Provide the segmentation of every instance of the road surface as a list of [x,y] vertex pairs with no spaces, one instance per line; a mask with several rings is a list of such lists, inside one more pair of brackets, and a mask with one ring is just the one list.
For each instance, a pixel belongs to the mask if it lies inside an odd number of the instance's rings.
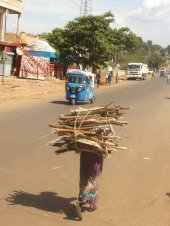
[[[125,115],[125,119],[130,122],[127,126],[115,128],[116,133],[122,137],[121,146],[128,146],[127,150],[115,152],[111,157],[105,160],[103,172],[100,182],[100,186],[99,209],[93,213],[83,212],[83,221],[77,221],[73,206],[78,194],[79,168],[79,155],[68,153],[59,156],[55,156],[54,149],[45,144],[56,136],[50,134],[49,124],[56,122],[59,114],[68,112],[73,107],[65,104],[64,95],[53,95],[39,99],[34,98],[30,101],[17,101],[10,105],[2,104],[0,110],[0,142],[1,146],[0,151],[0,221],[2,226],[76,226],[166,226],[170,226],[170,115],[170,85],[167,85],[165,80],[157,77],[155,80],[139,81],[128,81],[128,86],[108,87],[108,89],[98,89],[96,93],[96,101],[95,105],[103,105],[107,104],[113,100],[116,104],[120,104],[126,106],[132,106],[132,109],[127,111]],[[87,107],[92,106],[82,104],[81,107]]]

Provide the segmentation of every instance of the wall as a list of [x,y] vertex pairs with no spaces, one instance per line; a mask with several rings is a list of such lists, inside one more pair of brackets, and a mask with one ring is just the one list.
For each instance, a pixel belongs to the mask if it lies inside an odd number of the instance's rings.
[[15,12],[21,13],[23,10],[24,0],[1,0],[0,3],[0,7],[1,7],[11,10]]

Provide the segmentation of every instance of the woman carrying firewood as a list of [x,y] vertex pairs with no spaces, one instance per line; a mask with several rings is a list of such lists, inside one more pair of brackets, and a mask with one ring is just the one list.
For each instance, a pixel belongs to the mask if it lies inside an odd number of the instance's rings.
[[98,184],[102,171],[104,158],[106,158],[111,155],[111,153],[120,149],[127,149],[124,147],[119,147],[118,142],[120,138],[116,136],[114,130],[113,125],[117,125],[122,126],[128,122],[124,121],[120,121],[119,118],[125,113],[120,111],[130,108],[124,108],[117,105],[111,106],[112,102],[110,104],[103,107],[95,107],[88,109],[83,109],[81,108],[72,110],[69,114],[61,115],[59,116],[58,125],[51,125],[53,128],[53,132],[58,134],[57,138],[49,143],[51,145],[56,147],[55,153],[58,155],[59,154],[73,151],[80,154],[80,172],[79,191],[78,200],[75,205],[75,209],[79,220],[82,220],[81,211],[86,209],[89,211],[93,211],[97,209],[98,199],[99,193],[98,188]]
[[98,195],[98,184],[99,178],[102,172],[103,164],[103,156],[98,155],[94,153],[86,152],[81,152],[80,155],[80,189],[79,193],[78,202],[76,203],[76,207],[77,213],[80,219],[82,219],[81,214],[81,209],[82,209],[84,205],[89,204],[88,212],[89,211],[93,211],[97,209]]

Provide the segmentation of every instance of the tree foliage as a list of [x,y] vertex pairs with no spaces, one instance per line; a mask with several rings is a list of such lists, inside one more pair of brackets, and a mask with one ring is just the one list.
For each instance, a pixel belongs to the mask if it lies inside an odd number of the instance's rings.
[[120,61],[124,52],[127,52],[132,50],[138,46],[140,41],[139,40],[137,36],[132,32],[130,30],[128,27],[124,27],[119,29],[114,29],[114,31],[112,39],[112,43],[114,43],[113,56],[113,58],[115,62]]
[[40,36],[46,39],[57,51],[60,55],[60,61],[66,64],[76,63],[81,64],[85,67],[88,66],[96,67],[100,66],[104,66],[109,62],[114,61],[114,63],[122,63],[126,64],[129,60],[138,61],[142,62],[147,63],[151,66],[157,67],[166,61],[166,51],[170,52],[170,46],[165,49],[158,45],[154,45],[151,40],[144,42],[141,37],[136,36],[128,27],[123,27],[119,29],[114,28],[113,30],[110,25],[115,21],[114,16],[110,11],[106,13],[102,15],[93,16],[95,15],[78,17],[73,20],[68,22],[64,28],[55,28],[52,32],[46,33],[42,33]]
[[72,60],[82,64],[85,66],[90,65],[88,66],[93,66],[102,65],[111,58],[112,54],[113,45],[111,42],[110,37],[113,31],[110,27],[110,23],[114,21],[114,16],[110,13],[99,16],[92,16],[80,17],[68,23],[65,28],[65,32],[67,33],[67,49],[72,51],[66,51],[66,56],[73,56]]
[[105,66],[113,57],[117,56],[124,50],[128,50],[135,47],[138,43],[138,38],[131,32],[129,28],[112,29],[110,25],[114,22],[114,15],[110,12],[105,13],[105,14],[97,16],[87,16],[79,17],[67,23],[64,29],[56,28],[50,33],[45,33],[41,34],[41,37],[45,38],[53,47],[57,49],[60,54],[60,59],[64,62],[68,64],[75,62],[84,65],[84,67],[89,66],[97,67],[103,65]]
[[55,28],[52,32],[48,33],[44,33],[40,34],[40,37],[45,39],[56,49],[59,54],[61,54],[62,48],[63,47],[65,42],[64,33],[64,29],[60,28]]

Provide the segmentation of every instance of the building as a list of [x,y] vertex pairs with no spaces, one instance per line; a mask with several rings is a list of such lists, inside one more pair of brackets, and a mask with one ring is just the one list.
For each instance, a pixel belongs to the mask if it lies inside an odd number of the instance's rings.
[[18,46],[17,51],[18,55],[20,55],[21,59],[21,63],[19,68],[17,68],[17,73],[20,77],[25,78],[40,79],[44,80],[46,78],[44,77],[54,76],[54,65],[58,57],[56,51],[48,42],[44,40],[36,39],[32,40],[33,37],[25,36],[23,36],[25,34],[21,33],[21,34],[24,38],[21,39],[25,41],[24,42],[25,44],[27,39],[27,44],[24,48]]
[[19,33],[19,28],[21,13],[23,12],[24,0],[1,0],[0,3],[0,41],[5,41],[5,36],[7,23],[8,15],[11,14],[16,14],[18,18],[17,22],[16,31],[17,36]]
[[[44,48],[46,43],[40,40],[38,36],[27,35],[24,31],[20,33],[20,20],[24,5],[24,0],[0,0],[0,75],[7,76],[12,74],[18,76],[26,78],[39,78],[37,79],[43,78],[43,80],[45,76],[50,76],[54,75],[54,64],[57,57],[55,50],[48,49]],[[9,14],[16,14],[17,18],[16,31],[13,33],[7,33],[7,23]],[[30,49],[27,47],[33,47],[38,46],[43,43],[43,47],[40,51],[36,49]]]
[[[19,32],[20,22],[20,18],[23,11],[24,1],[25,0],[1,0],[0,3],[0,75],[10,75],[14,66],[15,62],[14,62],[16,47],[17,43],[17,39]],[[8,34],[6,33],[7,27],[7,22],[9,14],[16,14],[17,18],[16,30],[15,34]]]

